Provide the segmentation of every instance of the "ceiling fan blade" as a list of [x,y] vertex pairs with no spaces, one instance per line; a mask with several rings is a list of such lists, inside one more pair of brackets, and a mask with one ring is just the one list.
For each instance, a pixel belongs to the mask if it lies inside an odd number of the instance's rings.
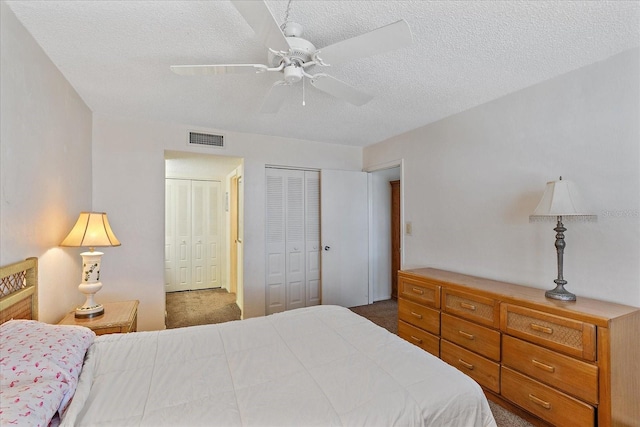
[[363,105],[373,99],[372,95],[362,92],[347,84],[331,76],[324,74],[317,74],[311,80],[311,84],[318,89],[338,98],[342,99],[354,105],[359,106]]
[[290,47],[280,27],[264,1],[244,1],[232,0],[232,4],[240,13],[261,40],[266,47],[279,51],[289,52]]
[[272,86],[269,92],[265,98],[261,107],[260,112],[268,114],[273,114],[277,113],[284,102],[289,92],[290,85],[283,81],[276,81]]
[[255,74],[267,71],[268,66],[260,64],[221,64],[217,65],[174,65],[169,68],[176,74],[189,76],[202,75],[211,75],[247,73]]
[[318,57],[324,62],[329,65],[334,65],[352,60],[374,55],[410,45],[412,41],[412,33],[406,21],[402,19],[396,22],[371,31],[352,38],[341,41],[326,47],[319,50]]

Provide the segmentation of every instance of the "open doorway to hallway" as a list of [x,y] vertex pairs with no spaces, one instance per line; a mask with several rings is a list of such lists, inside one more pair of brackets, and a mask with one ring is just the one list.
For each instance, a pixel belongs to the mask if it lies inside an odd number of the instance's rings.
[[242,243],[240,235],[242,228],[242,182],[243,158],[171,151],[165,151],[165,280],[167,327],[188,326],[193,324],[218,323],[220,319],[233,320],[240,315],[242,304]]
[[397,285],[394,279],[397,278],[397,270],[401,268],[402,246],[402,226],[401,211],[402,203],[400,199],[401,191],[401,178],[402,172],[401,165],[393,165],[380,169],[370,171],[371,208],[370,247],[370,273],[372,286],[373,301],[380,301],[396,298]]

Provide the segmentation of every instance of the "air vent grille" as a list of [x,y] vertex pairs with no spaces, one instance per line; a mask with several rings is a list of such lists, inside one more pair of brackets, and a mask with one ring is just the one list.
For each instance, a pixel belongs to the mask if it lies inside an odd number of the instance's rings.
[[224,147],[224,139],[223,135],[219,135],[209,134],[194,132],[189,132],[189,144],[201,145],[217,147]]

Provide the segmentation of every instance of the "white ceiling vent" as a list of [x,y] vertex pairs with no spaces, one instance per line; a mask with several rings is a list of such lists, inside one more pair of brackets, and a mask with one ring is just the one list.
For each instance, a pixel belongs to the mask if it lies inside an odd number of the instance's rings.
[[224,148],[224,136],[220,135],[210,134],[198,132],[189,132],[189,139],[188,141],[189,145],[198,145],[209,146],[213,147]]

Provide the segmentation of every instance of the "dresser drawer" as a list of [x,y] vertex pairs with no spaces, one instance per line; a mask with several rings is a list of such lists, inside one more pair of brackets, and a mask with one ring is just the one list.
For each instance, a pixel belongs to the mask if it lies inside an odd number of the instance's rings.
[[440,308],[440,287],[438,284],[415,278],[400,272],[398,276],[398,294],[399,298],[404,298],[423,305],[435,308]]
[[496,393],[500,392],[500,365],[443,339],[441,342],[441,359],[472,378],[483,387]]
[[498,329],[500,324],[499,301],[492,299],[459,291],[448,289],[442,290],[443,298],[443,311],[471,320],[478,323]]
[[401,298],[398,301],[398,313],[399,319],[436,335],[440,334],[440,312],[431,308],[426,307]]
[[441,337],[449,341],[471,350],[484,356],[496,361],[500,361],[500,350],[501,336],[500,332],[476,324],[444,313],[443,312],[442,317]]
[[398,321],[398,336],[416,345],[437,357],[439,357],[440,351],[440,338],[402,321]]
[[510,304],[502,304],[501,311],[501,329],[507,333],[558,351],[590,361],[595,361],[596,355],[596,329],[594,325]]
[[595,420],[595,409],[591,406],[508,368],[502,367],[501,392],[502,396],[528,411],[557,426],[576,426],[585,427],[594,426]]
[[590,403],[596,405],[598,404],[598,367],[592,364],[575,359],[527,342],[505,335],[503,339],[503,364],[519,371],[531,377]]

